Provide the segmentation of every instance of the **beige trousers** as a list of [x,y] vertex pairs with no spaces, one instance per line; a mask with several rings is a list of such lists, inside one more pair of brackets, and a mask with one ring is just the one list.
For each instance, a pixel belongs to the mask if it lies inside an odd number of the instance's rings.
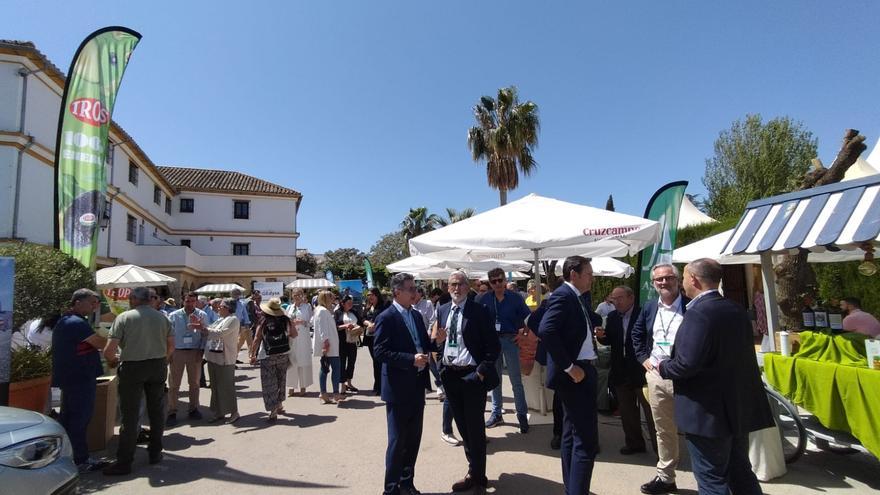
[[189,410],[194,410],[198,408],[199,404],[200,381],[203,351],[198,349],[174,349],[170,366],[169,383],[169,413],[176,413],[179,392],[184,369],[186,369],[188,384]]
[[674,416],[674,405],[673,384],[671,380],[665,380],[654,372],[647,372],[647,395],[651,410],[656,431],[658,460],[657,467],[657,474],[664,483],[671,483],[675,481],[675,470],[679,461],[679,444],[678,431]]

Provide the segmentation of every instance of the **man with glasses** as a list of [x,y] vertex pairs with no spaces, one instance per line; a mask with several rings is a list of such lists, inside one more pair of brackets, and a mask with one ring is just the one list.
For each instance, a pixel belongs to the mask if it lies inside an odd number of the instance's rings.
[[[505,272],[499,267],[488,272],[489,282],[493,290],[478,297],[475,301],[486,306],[501,342],[501,350],[513,391],[516,412],[521,434],[529,433],[527,407],[520,369],[518,339],[529,331],[525,324],[525,318],[531,314],[522,296],[506,288]],[[486,428],[492,428],[503,424],[502,411],[502,390],[500,382],[492,391],[492,413],[486,423]],[[497,375],[502,376],[502,359],[495,360]]]
[[672,380],[663,379],[655,370],[658,363],[671,357],[673,344],[679,327],[682,322],[689,299],[681,294],[679,273],[676,267],[670,264],[660,264],[653,267],[652,276],[653,286],[659,294],[659,298],[646,301],[645,306],[639,314],[632,332],[632,342],[636,357],[646,370],[647,394],[656,431],[657,451],[658,459],[656,476],[649,482],[641,486],[641,492],[647,494],[662,494],[676,491],[675,469],[679,461],[679,447],[678,430],[674,418],[674,397]]

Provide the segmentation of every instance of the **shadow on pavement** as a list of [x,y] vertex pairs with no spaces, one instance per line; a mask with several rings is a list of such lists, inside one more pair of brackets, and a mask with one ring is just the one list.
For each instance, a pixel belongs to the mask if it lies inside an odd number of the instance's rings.
[[337,420],[337,416],[326,416],[309,414],[303,415],[292,413],[287,413],[281,414],[275,421],[267,421],[267,413],[255,413],[249,415],[243,416],[233,425],[237,428],[233,434],[242,434],[265,429],[274,426],[283,426],[305,428],[317,426],[333,422]]
[[208,479],[251,485],[306,489],[348,488],[343,486],[314,483],[255,475],[228,467],[226,460],[211,458],[188,458],[166,452],[163,463],[153,466],[148,466],[136,461],[131,475],[112,477],[105,476],[99,472],[86,474],[80,477],[79,489],[81,494],[96,493],[118,483],[138,478],[148,478],[151,487],[161,487],[178,485]]
[[189,447],[206,445],[214,442],[214,438],[208,438],[198,439],[178,433],[166,433],[162,439],[164,451],[180,451],[188,449]]
[[336,406],[340,409],[358,409],[356,410],[372,409],[383,405],[373,401],[350,398],[348,398],[340,403]]
[[825,491],[829,489],[853,487],[847,478],[863,483],[876,490],[880,490],[880,461],[871,455],[862,453],[846,454],[840,454],[815,450],[808,450],[803,456],[793,463],[786,466],[788,471],[786,475],[762,484],[766,486],[772,486],[776,484],[801,486],[812,491]]
[[563,484],[555,481],[537,477],[526,473],[504,473],[496,480],[489,480],[489,492],[497,494],[556,494],[565,492]]

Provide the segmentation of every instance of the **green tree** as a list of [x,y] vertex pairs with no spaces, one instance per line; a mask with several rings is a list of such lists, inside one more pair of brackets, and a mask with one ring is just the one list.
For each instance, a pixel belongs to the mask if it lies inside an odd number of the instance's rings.
[[310,253],[306,252],[297,256],[297,270],[299,273],[306,274],[312,276],[316,274],[318,266],[317,259]]
[[437,225],[441,227],[446,226],[471,217],[475,215],[475,210],[472,208],[466,208],[460,211],[458,211],[452,208],[446,208],[446,217],[438,217],[437,221]]
[[[417,208],[411,208],[409,212],[400,225],[403,234],[406,241],[427,232],[434,230],[438,224],[439,216],[435,214],[429,214],[427,207],[419,207]],[[409,249],[407,245],[407,255],[409,255]]]
[[538,166],[533,156],[533,151],[537,146],[540,127],[537,105],[530,100],[520,104],[516,86],[498,89],[497,98],[482,96],[479,103],[472,108],[477,124],[468,130],[468,145],[474,162],[485,161],[489,186],[499,191],[500,204],[504,206],[507,202],[507,191],[518,188],[519,172],[528,177]]
[[802,179],[809,168],[811,160],[816,157],[817,141],[809,130],[805,129],[803,124],[788,117],[779,117],[764,123],[759,114],[749,115],[743,120],[736,120],[730,128],[721,132],[714,145],[714,156],[706,160],[706,168],[703,181],[708,193],[705,205],[710,216],[720,220],[726,218],[740,216],[749,201],[790,191],[797,189]]
[[364,260],[367,255],[355,248],[342,248],[325,252],[324,259],[319,266],[321,272],[331,271],[337,280],[361,279],[365,278]]
[[383,268],[387,265],[407,257],[406,239],[402,231],[395,231],[384,235],[372,246],[369,252],[369,259],[373,265],[374,269]]

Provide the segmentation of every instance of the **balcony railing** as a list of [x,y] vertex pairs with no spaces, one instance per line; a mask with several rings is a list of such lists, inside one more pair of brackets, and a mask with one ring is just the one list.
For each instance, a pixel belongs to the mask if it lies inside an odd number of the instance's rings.
[[296,256],[274,255],[270,256],[262,255],[235,256],[231,255],[202,255],[185,246],[171,246],[143,245],[134,247],[134,254],[131,259],[125,259],[126,262],[149,268],[185,266],[191,269],[202,272],[291,272],[296,270]]

